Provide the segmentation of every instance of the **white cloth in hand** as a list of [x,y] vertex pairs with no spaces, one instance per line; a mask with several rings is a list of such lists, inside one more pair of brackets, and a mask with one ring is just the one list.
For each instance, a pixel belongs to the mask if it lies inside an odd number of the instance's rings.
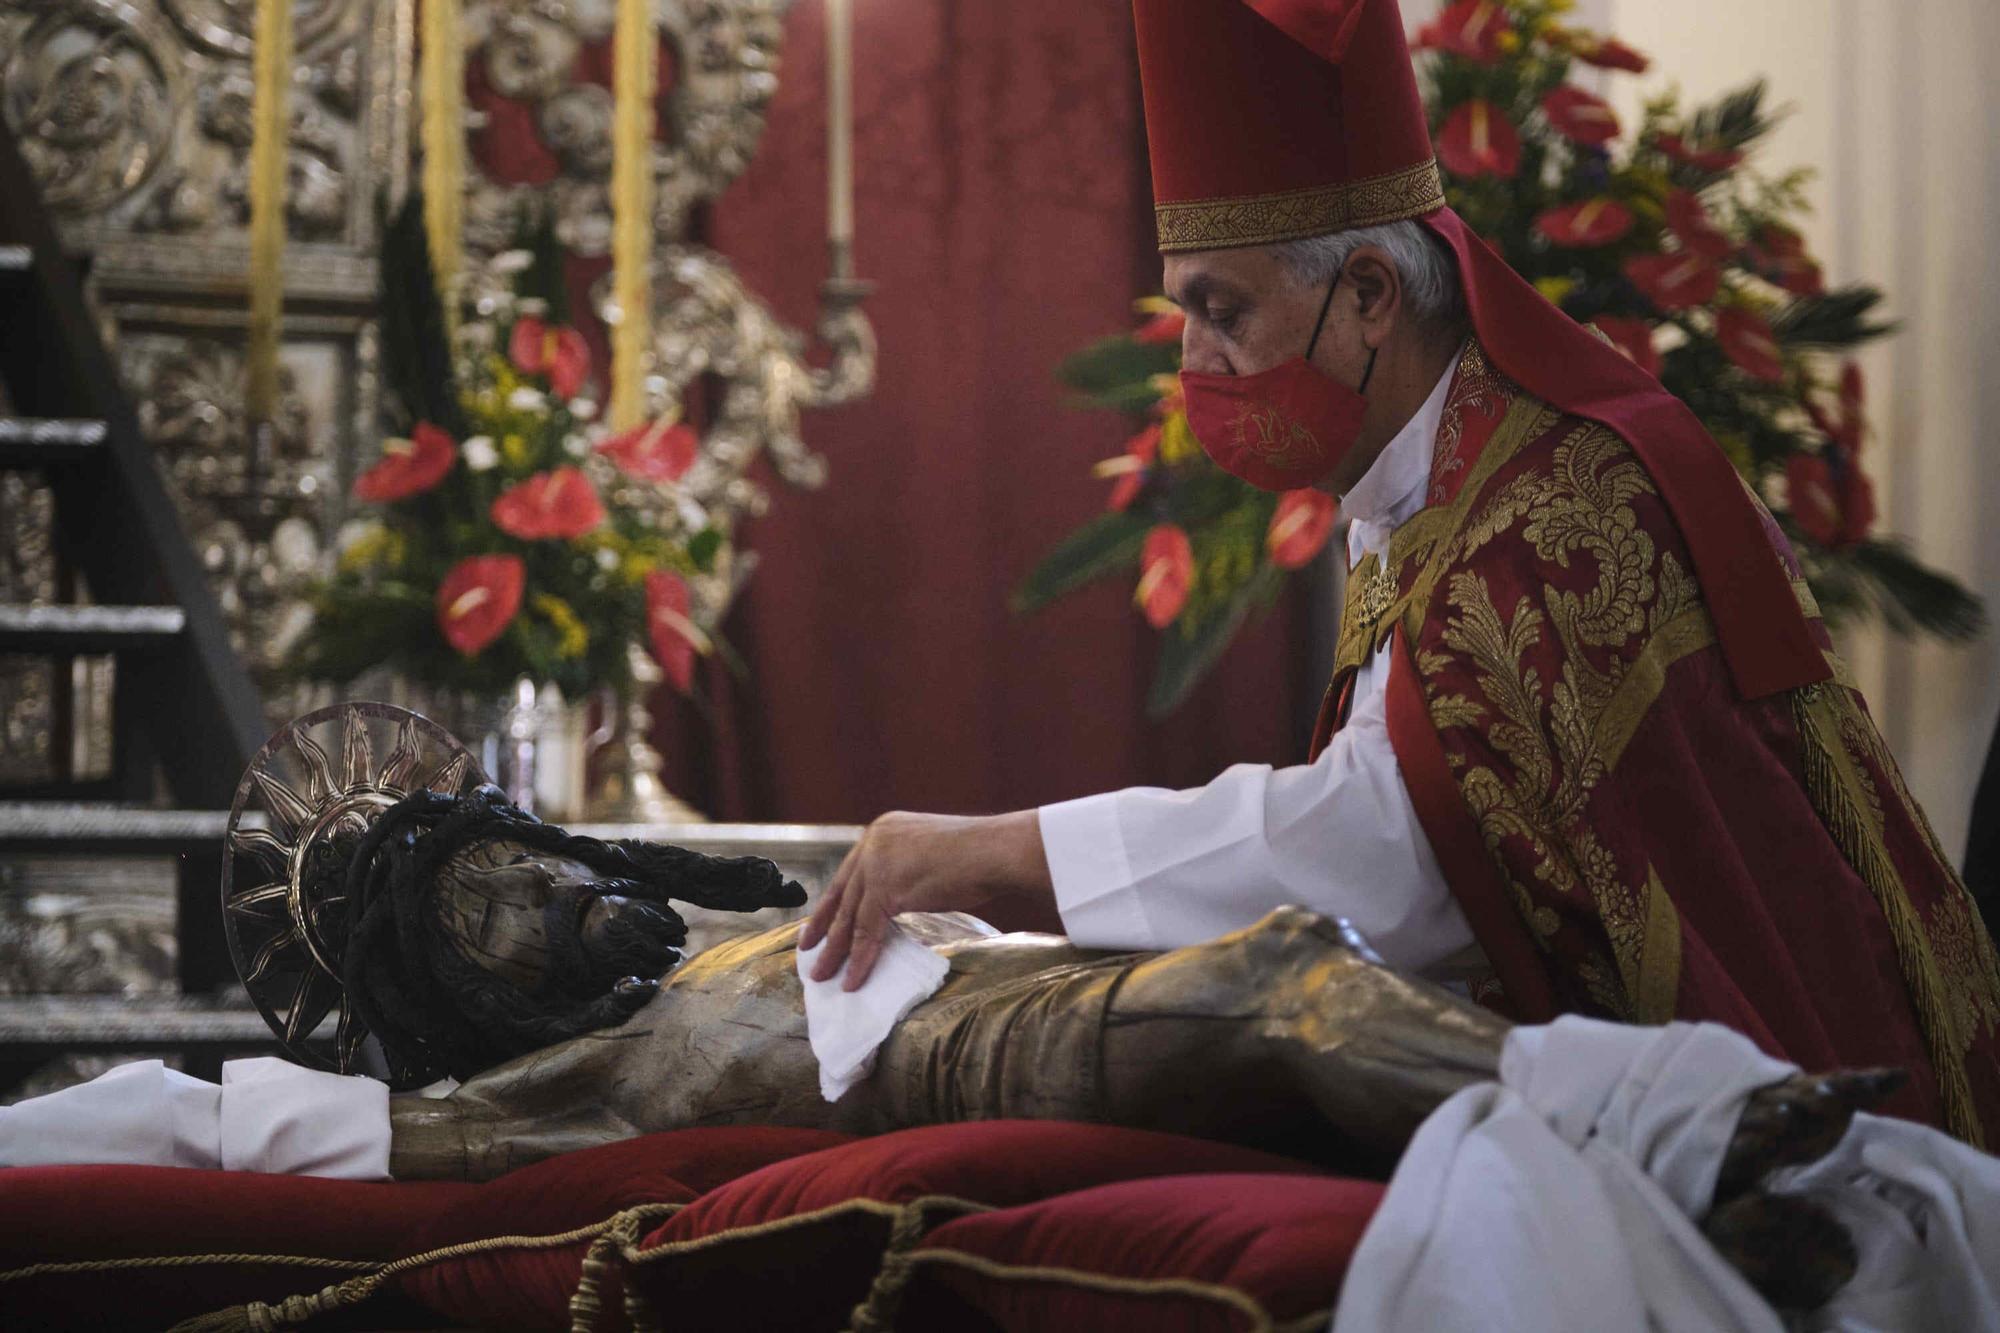
[[89,1082],[0,1109],[0,1166],[87,1164],[157,1165],[376,1180],[388,1176],[389,1143],[388,1088],[375,1080],[306,1069],[275,1057],[225,1062],[221,1086],[167,1068],[157,1059],[124,1064]]
[[810,1044],[820,1066],[820,1088],[826,1101],[836,1101],[871,1071],[876,1050],[909,1011],[936,991],[951,968],[945,958],[909,936],[900,925],[891,920],[886,940],[866,983],[852,992],[841,988],[852,958],[832,977],[824,981],[811,980],[812,966],[826,942],[797,951],[797,965],[803,988]]

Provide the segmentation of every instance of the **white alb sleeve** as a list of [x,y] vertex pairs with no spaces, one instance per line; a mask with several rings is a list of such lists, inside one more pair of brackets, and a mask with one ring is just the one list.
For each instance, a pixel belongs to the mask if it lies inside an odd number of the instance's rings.
[[1392,966],[1417,972],[1435,967],[1474,943],[1472,932],[1446,883],[1414,810],[1388,738],[1385,705],[1388,659],[1381,653],[1357,675],[1351,719],[1313,764],[1297,766],[1235,765],[1203,787],[1180,791],[1139,787],[1040,808],[1043,843],[1066,933],[1085,948],[1169,949],[1197,943],[1250,925],[1279,905],[1293,904],[1352,921]]

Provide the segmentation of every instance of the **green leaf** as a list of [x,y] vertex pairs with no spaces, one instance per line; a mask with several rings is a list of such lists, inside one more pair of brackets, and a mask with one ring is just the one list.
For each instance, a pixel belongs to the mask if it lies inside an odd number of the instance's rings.
[[1098,405],[1128,410],[1143,410],[1159,397],[1149,386],[1152,376],[1174,372],[1178,366],[1179,344],[1140,344],[1128,335],[1117,335],[1099,340],[1062,361],[1056,373],[1060,381]]
[[1892,333],[1896,327],[1893,323],[1868,321],[1867,315],[1884,299],[1881,290],[1866,286],[1854,286],[1830,290],[1818,296],[1799,299],[1772,320],[1773,334],[1789,346],[1849,347]]
[[1151,522],[1144,517],[1124,512],[1103,513],[1067,537],[1041,561],[1016,590],[1010,602],[1016,613],[1034,611],[1096,578],[1121,568],[1136,566]]
[[1948,641],[1963,642],[1974,638],[1985,628],[1986,618],[1983,603],[1953,578],[1920,565],[1898,539],[1870,539],[1846,552],[1853,569],[1866,584],[1869,596],[1888,626],[1901,635],[1921,630]]
[[719,530],[709,527],[693,535],[687,543],[687,555],[698,571],[707,572],[712,570],[714,559],[722,544],[723,538]]
[[1146,710],[1151,718],[1160,719],[1177,709],[1221,656],[1251,611],[1274,600],[1283,582],[1284,573],[1266,562],[1223,604],[1208,614],[1188,632],[1170,631],[1163,639]]
[[424,226],[422,193],[413,189],[385,227],[379,263],[380,288],[378,306],[382,337],[382,365],[391,389],[410,421],[429,420],[461,439],[465,433],[444,314],[438,295]]

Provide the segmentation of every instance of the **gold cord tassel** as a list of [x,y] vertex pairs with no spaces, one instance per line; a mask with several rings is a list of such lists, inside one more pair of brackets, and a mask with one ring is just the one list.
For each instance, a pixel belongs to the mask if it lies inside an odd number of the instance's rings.
[[619,0],[614,39],[614,85],[613,164],[611,197],[612,219],[613,293],[620,318],[611,331],[612,356],[609,423],[615,431],[639,424],[644,414],[643,380],[650,341],[650,267],[653,237],[653,200],[652,151],[657,43],[650,0]]
[[290,87],[293,52],[291,0],[257,0],[254,59],[253,136],[249,167],[250,220],[249,231],[249,323],[246,354],[246,405],[252,423],[268,422],[274,417],[278,394],[278,358],[284,286],[283,255],[285,241]]
[[448,329],[457,327],[456,281],[461,267],[465,157],[463,97],[464,51],[459,0],[422,0],[421,139],[424,157],[423,184],[426,236],[437,289]]

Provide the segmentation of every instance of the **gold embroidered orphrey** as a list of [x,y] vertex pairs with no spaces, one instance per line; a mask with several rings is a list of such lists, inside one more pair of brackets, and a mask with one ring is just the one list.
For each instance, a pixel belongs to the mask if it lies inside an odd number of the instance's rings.
[[1365,179],[1273,194],[1170,202],[1155,205],[1159,247],[1161,253],[1269,244],[1419,217],[1446,206],[1437,162],[1431,157],[1411,167]]
[[[1591,903],[1604,923],[1611,956],[1582,960],[1581,980],[1604,1012],[1629,1021],[1657,1024],[1673,1018],[1681,962],[1679,913],[1653,865],[1624,869],[1589,824],[1585,810],[1595,788],[1616,766],[1677,661],[1715,644],[1715,630],[1691,573],[1647,534],[1630,502],[1658,493],[1646,470],[1615,431],[1579,420],[1558,441],[1550,464],[1487,492],[1502,466],[1563,421],[1548,405],[1519,394],[1451,502],[1421,511],[1395,533],[1385,561],[1369,554],[1354,571],[1336,652],[1335,673],[1363,664],[1401,623],[1414,648],[1427,621],[1444,615],[1443,652],[1420,651],[1415,662],[1421,683],[1439,679],[1454,658],[1474,666],[1477,696],[1423,689],[1435,729],[1476,728],[1503,763],[1490,767],[1451,753],[1454,776],[1491,852],[1505,839],[1525,839],[1534,880],[1555,896]],[[1964,889],[1934,912],[1944,927],[1937,950],[1882,845],[1881,803],[1855,750],[1869,753],[1902,791],[1899,777],[1836,661],[1836,683],[1796,692],[1813,805],[1885,914],[1941,1086],[1947,1122],[1954,1133],[1977,1145],[1982,1136],[1963,1062],[1975,1032],[2000,1023],[2000,971],[1991,944],[1953,930]],[[1503,610],[1482,577],[1455,566],[1484,546],[1509,534],[1529,544],[1537,561],[1571,567],[1577,554],[1594,556],[1597,585],[1580,593],[1555,587]],[[1545,946],[1560,922],[1502,862],[1503,881],[1535,940]],[[1563,649],[1560,673],[1546,680],[1529,655],[1549,632]],[[1809,616],[1817,612],[1802,581],[1794,586]]]

